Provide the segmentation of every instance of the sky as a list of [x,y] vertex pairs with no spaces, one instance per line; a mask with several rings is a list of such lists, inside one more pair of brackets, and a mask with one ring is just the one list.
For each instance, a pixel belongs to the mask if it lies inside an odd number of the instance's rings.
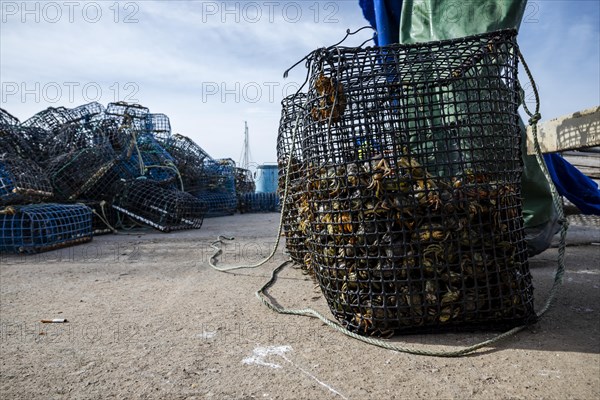
[[[50,106],[71,108],[95,100],[106,106],[109,102],[121,100],[143,104],[153,113],[163,113],[169,116],[173,132],[191,137],[213,157],[240,160],[244,137],[244,122],[248,121],[252,162],[258,164],[276,161],[276,140],[283,97],[294,93],[306,76],[304,65],[297,66],[285,80],[282,73],[315,48],[336,44],[348,29],[354,30],[367,25],[357,0],[337,1],[104,1],[1,1],[0,5],[0,106],[22,121]],[[545,120],[600,105],[600,2],[593,0],[529,0],[519,35],[519,44],[540,89],[542,119]],[[345,43],[357,46],[372,35],[367,30]],[[466,8],[474,2],[454,2]],[[525,74],[520,74],[521,83],[527,88]]]

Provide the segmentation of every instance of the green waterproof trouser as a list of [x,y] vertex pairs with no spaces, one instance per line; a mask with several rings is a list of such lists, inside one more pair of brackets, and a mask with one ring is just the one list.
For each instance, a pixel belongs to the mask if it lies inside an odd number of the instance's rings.
[[[400,20],[400,43],[408,44],[458,38],[502,29],[519,28],[526,6],[526,0],[483,0],[458,2],[454,1],[430,0],[404,0]],[[527,156],[525,146],[525,125],[520,121],[523,133],[523,151],[524,171],[522,179],[523,213],[525,227],[529,229],[541,228],[547,225],[552,225],[556,223],[556,213],[554,209],[549,183],[544,176],[535,156]],[[535,246],[540,248],[535,253],[548,247],[551,234],[546,242]]]

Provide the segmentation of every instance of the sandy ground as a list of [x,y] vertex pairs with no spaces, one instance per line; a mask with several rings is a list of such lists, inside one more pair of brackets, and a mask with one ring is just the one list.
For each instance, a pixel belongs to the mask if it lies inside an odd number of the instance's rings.
[[[280,250],[274,261],[257,269],[224,274],[214,271],[206,264],[212,251],[208,245],[221,232],[238,238],[224,249],[223,264],[252,262],[267,254],[273,241],[279,214],[254,214],[206,220],[202,230],[165,234],[147,231],[130,235],[97,236],[92,243],[43,254],[24,257],[2,255],[0,259],[0,398],[5,399],[93,399],[116,398],[206,399],[413,399],[417,398],[440,399],[600,399],[600,245],[600,229],[574,227],[570,233],[565,281],[553,309],[537,324],[496,346],[462,358],[436,358],[401,354],[367,345],[333,331],[315,319],[275,314],[259,303],[254,294],[285,256]],[[280,304],[291,307],[309,306],[329,314],[324,300],[312,282],[297,269],[287,268],[271,292]],[[391,340],[420,348],[453,349],[493,337],[491,332],[472,334],[437,334],[402,336]],[[545,300],[555,269],[556,249],[551,249],[531,260],[538,306]],[[67,324],[40,324],[41,318],[67,318]]]

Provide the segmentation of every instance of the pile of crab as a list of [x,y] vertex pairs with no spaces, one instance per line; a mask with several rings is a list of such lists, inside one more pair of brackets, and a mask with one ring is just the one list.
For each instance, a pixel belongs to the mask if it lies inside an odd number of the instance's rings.
[[315,275],[330,308],[338,320],[351,331],[380,336],[386,336],[401,332],[461,327],[504,326],[519,324],[531,317],[533,308],[531,279],[526,262],[518,186],[499,181],[498,176],[464,171],[460,176],[440,177],[432,175],[414,158],[400,153],[396,155],[381,154],[351,162],[317,166],[306,162],[290,161],[289,198],[285,209],[288,239],[297,238],[288,245],[307,270]]

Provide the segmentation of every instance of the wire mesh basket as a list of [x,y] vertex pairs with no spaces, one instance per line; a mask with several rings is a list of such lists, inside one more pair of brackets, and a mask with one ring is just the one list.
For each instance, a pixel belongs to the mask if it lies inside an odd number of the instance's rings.
[[36,203],[52,197],[54,192],[46,175],[42,170],[34,161],[7,155],[0,155],[0,205],[18,204],[27,202]]
[[280,201],[278,193],[246,193],[241,196],[241,200],[239,207],[241,213],[249,213],[272,212],[276,212],[280,210]]
[[163,147],[173,158],[182,180],[185,191],[192,192],[202,189],[203,182],[204,166],[205,161],[212,160],[210,156],[197,144],[191,139],[185,136],[176,133],[167,139],[160,137],[156,138]]
[[123,179],[130,179],[134,177],[118,158],[110,146],[99,146],[82,149],[56,157],[48,164],[47,173],[56,195],[61,200],[75,201],[79,199],[86,200],[111,200],[118,189],[116,183]]
[[[103,120],[100,118],[84,122],[80,121],[76,121],[65,124],[56,129],[52,138],[46,145],[48,157],[50,159],[69,153],[87,148],[108,146],[113,147],[114,141],[111,140],[111,132],[109,124],[105,124]],[[115,150],[119,150],[125,147],[125,143],[118,143]]]
[[145,120],[144,133],[150,134],[157,140],[161,143],[168,141],[171,137],[171,127],[169,118],[164,114],[150,114],[150,113],[146,115]]
[[167,184],[168,183],[172,184],[176,187],[181,188],[179,180],[179,172],[174,162],[173,158],[159,143],[152,134],[144,133],[137,137],[137,145],[126,165],[134,176],[144,176],[150,179]]
[[209,218],[231,215],[235,214],[238,207],[238,199],[235,193],[210,191],[201,191],[192,193],[195,197],[201,200],[206,205],[206,217]]
[[310,84],[299,139],[302,170],[306,176],[305,205],[300,212],[301,223],[307,226],[308,263],[313,267],[326,300],[335,317],[350,331],[375,335],[420,331],[468,329],[483,327],[502,328],[534,321],[533,292],[524,239],[520,187],[522,167],[517,108],[519,104],[516,32],[511,30],[447,41],[418,44],[355,48],[335,47],[317,50],[309,56]]
[[19,119],[15,117],[4,109],[0,108],[0,125],[17,125],[20,123]]
[[282,102],[282,111],[277,142],[277,151],[279,170],[278,192],[283,200],[288,162],[291,161],[288,185],[288,194],[283,212],[283,228],[286,239],[285,243],[287,252],[294,261],[302,265],[307,272],[312,272],[310,268],[310,261],[307,255],[306,243],[308,227],[301,215],[301,211],[308,205],[305,189],[307,183],[305,174],[306,166],[302,159],[300,138],[302,130],[301,126],[305,112],[303,108],[307,100],[307,96],[304,92],[286,97]]
[[92,214],[90,209],[84,205],[78,204],[53,204],[49,203],[6,207],[0,211],[0,251],[18,253],[34,253],[52,250],[81,243],[92,241]]
[[202,176],[198,184],[201,189],[207,191],[214,191],[231,193],[235,194],[235,162],[230,159],[208,159],[204,161],[204,167]]
[[11,157],[30,158],[33,152],[29,144],[22,135],[22,128],[16,125],[4,124],[0,123],[0,155],[6,155]]
[[68,109],[64,107],[50,107],[36,114],[22,123],[22,126],[29,127],[39,128],[51,133],[53,133],[63,125],[69,123],[89,120],[95,116],[104,113],[104,107],[100,104],[96,102],[85,104],[72,109]]
[[202,201],[187,193],[163,187],[157,182],[145,179],[137,179],[124,183],[112,207],[138,221],[164,232],[187,229],[200,229],[206,212],[206,206]]
[[248,193],[252,193],[255,191],[256,187],[251,171],[243,168],[236,167],[234,170],[235,176],[235,183],[236,193],[238,197],[244,194]]

